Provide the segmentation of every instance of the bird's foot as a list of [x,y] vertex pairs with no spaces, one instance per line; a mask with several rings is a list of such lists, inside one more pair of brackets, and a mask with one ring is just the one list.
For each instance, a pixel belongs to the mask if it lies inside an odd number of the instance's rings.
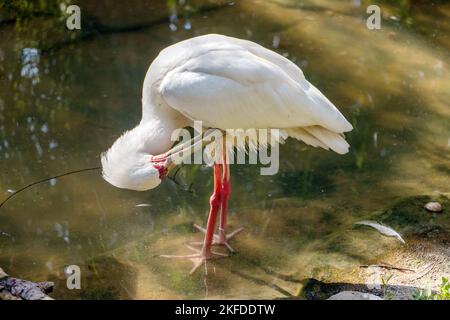
[[205,266],[205,274],[207,274],[206,264],[207,260],[228,257],[228,255],[226,254],[215,252],[214,251],[206,252],[203,249],[201,250],[196,249],[190,246],[187,246],[188,248],[196,253],[189,255],[161,255],[160,257],[172,259],[188,259],[193,262],[193,267],[190,272],[190,274],[193,274],[200,266],[204,264]]
[[[231,253],[235,253],[236,251],[230,246],[229,241],[245,229],[242,227],[228,234],[225,234],[224,230],[219,230],[219,234],[214,234],[212,245],[225,246],[230,252]],[[206,233],[206,229],[194,223],[194,227],[203,233]],[[192,245],[199,245],[204,244],[201,242],[191,242]]]

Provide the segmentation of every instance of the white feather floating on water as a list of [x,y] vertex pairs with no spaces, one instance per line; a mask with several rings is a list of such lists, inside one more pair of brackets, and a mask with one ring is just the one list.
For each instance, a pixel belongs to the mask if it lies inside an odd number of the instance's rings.
[[142,203],[141,204],[137,204],[136,207],[150,207],[151,205],[152,204]]
[[404,244],[405,244],[405,242],[401,235],[393,229],[387,226],[381,224],[375,221],[369,221],[366,220],[362,221],[356,222],[353,224],[360,225],[364,225],[369,226],[377,230],[382,234],[388,236],[397,238],[398,240]]

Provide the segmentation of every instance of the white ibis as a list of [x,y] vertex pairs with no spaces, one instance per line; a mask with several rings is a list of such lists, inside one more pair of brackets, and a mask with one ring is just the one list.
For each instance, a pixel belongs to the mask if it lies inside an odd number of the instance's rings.
[[[285,137],[289,136],[310,145],[343,154],[347,153],[349,146],[342,133],[352,130],[352,126],[339,111],[319,90],[306,80],[300,68],[288,59],[253,42],[216,34],[211,34],[182,41],[163,49],[148,69],[143,85],[142,118],[140,124],[120,136],[108,151],[102,155],[103,178],[116,187],[142,191],[157,187],[174,165],[173,156],[185,147],[178,145],[171,149],[173,142],[171,138],[172,132],[178,128],[192,126],[194,121],[202,121],[204,127],[217,129],[278,128]],[[205,235],[201,250],[185,256],[165,256],[191,259],[194,264],[193,272],[207,260],[220,255],[211,250],[212,245],[224,245],[233,253],[229,240],[243,229],[227,234],[227,218],[228,204],[231,191],[230,168],[227,159],[230,151],[226,148],[221,156],[223,160],[214,162],[214,191],[210,199],[210,211],[206,229],[197,226]],[[215,235],[216,222],[220,215],[218,234]]]

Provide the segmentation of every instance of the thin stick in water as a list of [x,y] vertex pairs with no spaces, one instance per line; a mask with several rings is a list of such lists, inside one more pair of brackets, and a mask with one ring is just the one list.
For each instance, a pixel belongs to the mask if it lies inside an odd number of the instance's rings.
[[47,178],[36,181],[29,184],[19,189],[10,195],[4,200],[0,203],[0,208],[9,200],[16,195],[21,192],[35,185],[54,179],[62,177],[69,175],[86,171],[99,170],[102,168],[100,167],[94,167],[90,168],[81,169],[73,171],[72,171],[61,174]]

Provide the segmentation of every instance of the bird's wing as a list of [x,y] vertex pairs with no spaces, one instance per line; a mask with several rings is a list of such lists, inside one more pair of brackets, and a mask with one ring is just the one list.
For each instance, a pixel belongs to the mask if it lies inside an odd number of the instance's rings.
[[224,129],[231,128],[259,128],[263,127],[280,128],[286,128],[319,125],[335,132],[343,132],[351,130],[351,126],[333,104],[317,89],[304,78],[301,70],[288,60],[265,48],[254,44],[247,48],[241,45],[227,46],[222,49],[212,49],[204,51],[187,59],[180,65],[168,72],[162,80],[159,89],[161,95],[168,105],[194,120],[202,120],[205,126],[215,127]]
[[[294,81],[301,82],[306,79],[301,69],[294,63],[290,60],[281,55],[258,44],[254,42],[236,38],[226,37],[235,43],[245,48],[250,52],[255,55],[264,59],[276,65],[285,71]],[[219,35],[215,36],[224,37]]]

